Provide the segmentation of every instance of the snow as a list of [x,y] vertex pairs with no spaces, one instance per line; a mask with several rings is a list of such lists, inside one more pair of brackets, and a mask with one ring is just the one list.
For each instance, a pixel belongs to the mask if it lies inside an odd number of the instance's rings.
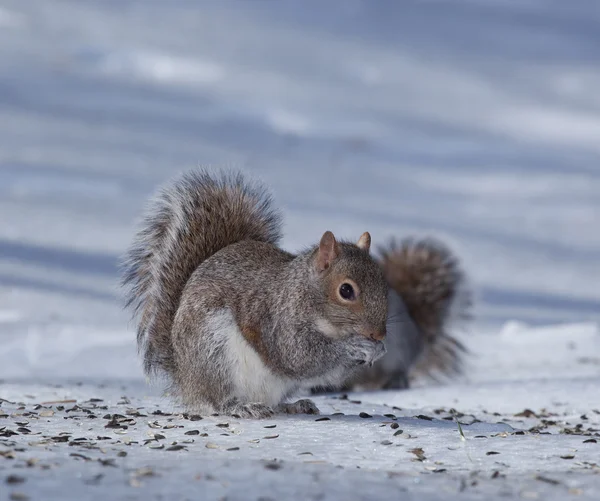
[[[560,430],[600,429],[597,396],[600,379],[600,186],[599,9],[595,2],[431,0],[427,2],[307,1],[251,2],[240,0],[193,2],[0,0],[0,287],[0,369],[1,425],[15,431],[26,420],[36,436],[19,433],[0,443],[0,452],[17,449],[13,460],[0,457],[0,481],[13,474],[26,478],[24,483],[0,483],[0,500],[21,492],[35,499],[172,498],[282,499],[368,499],[390,497],[437,499],[519,496],[528,499],[597,498],[599,445]],[[198,165],[236,167],[269,183],[286,216],[285,247],[293,251],[315,241],[326,228],[347,239],[370,230],[375,244],[411,233],[437,235],[449,243],[462,258],[477,294],[475,322],[461,337],[471,350],[465,375],[454,381],[420,381],[411,391],[365,393],[342,400],[319,396],[317,403],[332,420],[315,422],[315,417],[278,417],[268,422],[227,420],[234,431],[227,438],[216,431],[223,418],[207,417],[195,423],[176,416],[177,423],[209,433],[180,451],[153,450],[141,440],[154,430],[141,417],[126,436],[104,428],[107,420],[61,419],[81,412],[58,411],[50,418],[14,417],[47,400],[104,398],[108,414],[130,407],[180,412],[142,380],[133,327],[118,301],[117,266],[148,196],[172,175]],[[62,443],[38,446],[28,444],[63,431],[89,438],[110,435],[103,452]],[[435,410],[462,412],[466,441],[461,441],[457,425]],[[396,436],[384,414],[394,412],[404,433]],[[188,439],[179,428],[163,432],[170,442]],[[542,424],[554,420],[543,433],[510,434]],[[418,462],[409,450],[421,447],[427,459]],[[539,417],[515,417],[527,408]],[[116,469],[96,459],[114,458]],[[125,446],[124,436],[140,442]],[[28,457],[41,461],[27,468]],[[124,394],[132,404],[118,404]]]

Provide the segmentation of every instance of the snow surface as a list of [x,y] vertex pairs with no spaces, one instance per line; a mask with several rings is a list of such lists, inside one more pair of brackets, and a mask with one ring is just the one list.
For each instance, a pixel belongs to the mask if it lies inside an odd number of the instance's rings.
[[[0,452],[17,449],[14,459],[0,459],[0,476],[23,475],[25,483],[0,484],[0,500],[22,492],[34,499],[180,498],[274,499],[475,498],[513,495],[531,499],[598,498],[600,446],[563,430],[598,428],[600,369],[600,50],[600,6],[594,0],[384,1],[353,0],[156,2],[137,0],[0,0],[0,363],[1,386],[0,426],[16,431],[22,419],[40,436],[66,431],[89,438],[109,434],[105,452],[62,444],[33,446],[39,437],[23,434],[0,438]],[[124,437],[104,428],[103,416],[80,425],[53,406],[54,417],[13,417],[36,404],[51,399],[102,397],[109,413],[119,413],[121,393],[130,397],[133,407],[171,408],[143,383],[131,326],[118,301],[117,267],[147,197],[172,175],[199,164],[240,168],[269,183],[286,216],[285,247],[293,251],[315,241],[325,228],[350,239],[369,229],[376,244],[411,233],[439,235],[461,255],[477,294],[475,323],[462,336],[472,352],[465,377],[438,385],[426,380],[410,391],[351,395],[351,401],[318,398],[323,413],[344,412],[328,421],[314,422],[315,417],[274,419],[276,433],[261,422],[230,422],[237,432],[227,438],[214,432],[223,419],[206,417],[197,428],[210,434],[181,451],[151,450],[140,441],[152,429],[140,418],[130,434],[141,443],[123,446]],[[465,428],[466,442],[460,441],[457,426],[433,411],[453,408],[483,422]],[[543,420],[558,422],[539,433],[494,436],[509,427],[530,429]],[[385,414],[392,408],[404,433],[395,437]],[[50,469],[24,466],[27,458],[38,457]],[[526,408],[547,417],[515,418]],[[420,447],[427,459],[417,462],[409,450]],[[182,440],[180,429],[166,433],[170,442]],[[119,467],[104,466],[95,459],[111,457]],[[282,468],[258,460],[283,460]],[[436,417],[436,422],[413,417],[421,414]],[[206,449],[208,439],[220,448]],[[314,456],[297,456],[307,448]]]

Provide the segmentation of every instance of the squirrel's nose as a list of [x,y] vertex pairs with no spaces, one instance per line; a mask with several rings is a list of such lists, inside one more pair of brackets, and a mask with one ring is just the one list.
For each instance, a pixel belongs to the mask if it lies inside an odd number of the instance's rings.
[[369,337],[374,340],[378,341],[382,341],[385,338],[386,332],[385,330],[376,330],[371,332]]

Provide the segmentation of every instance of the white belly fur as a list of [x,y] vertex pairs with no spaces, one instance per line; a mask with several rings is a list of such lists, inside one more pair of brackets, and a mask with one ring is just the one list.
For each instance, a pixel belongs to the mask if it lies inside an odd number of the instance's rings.
[[279,404],[296,387],[296,383],[273,373],[263,362],[258,354],[243,336],[231,312],[227,307],[211,314],[208,319],[209,331],[215,338],[215,346],[221,345],[225,347],[225,358],[222,369],[226,377],[232,377],[233,396],[246,403],[257,402],[272,406]]

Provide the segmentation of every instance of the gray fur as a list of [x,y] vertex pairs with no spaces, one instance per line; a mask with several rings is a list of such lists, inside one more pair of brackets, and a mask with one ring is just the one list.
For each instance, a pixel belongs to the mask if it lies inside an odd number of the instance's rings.
[[139,320],[138,327],[138,345],[143,354],[146,373],[159,369],[169,372],[174,368],[170,332],[184,286],[196,268],[217,251],[233,243],[245,240],[253,240],[277,244],[281,237],[281,215],[271,207],[271,197],[262,186],[249,184],[240,174],[222,174],[213,177],[206,170],[187,173],[170,186],[164,188],[150,206],[125,260],[122,285],[127,289],[126,306],[132,307]]
[[[251,417],[264,417],[276,410],[290,412],[315,412],[314,404],[303,403],[282,405],[287,398],[302,387],[318,384],[341,384],[364,364],[370,365],[385,353],[384,344],[373,335],[385,332],[388,287],[381,268],[367,251],[347,242],[337,242],[335,256],[323,271],[317,265],[318,245],[295,256],[276,247],[280,236],[280,216],[271,206],[271,198],[261,186],[248,184],[241,175],[211,175],[202,171],[187,174],[164,191],[149,213],[128,255],[123,284],[129,288],[128,301],[138,316],[138,345],[143,353],[147,372],[158,370],[169,377],[173,392],[190,408]],[[350,306],[334,298],[341,279],[352,280],[360,289],[357,303]]]

